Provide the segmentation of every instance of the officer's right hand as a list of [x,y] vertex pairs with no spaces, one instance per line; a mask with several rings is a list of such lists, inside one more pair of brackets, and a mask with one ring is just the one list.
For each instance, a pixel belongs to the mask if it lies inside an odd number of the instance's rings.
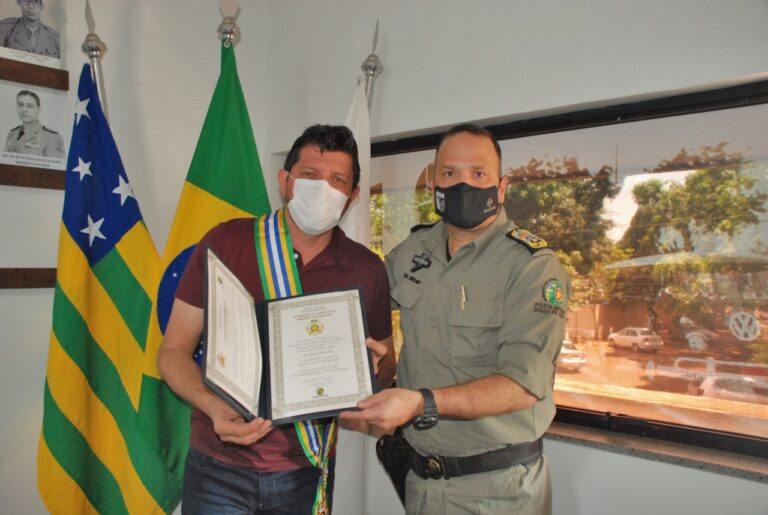
[[375,434],[389,434],[398,427],[409,422],[423,411],[423,396],[418,391],[401,388],[391,388],[368,397],[357,404],[360,411],[350,411],[344,412],[339,416],[343,422],[355,423],[366,422],[372,426],[371,431]]
[[213,423],[214,429],[219,438],[223,441],[245,446],[250,445],[254,443],[262,438],[271,431],[272,427],[271,421],[261,418],[256,418],[250,422],[246,422],[241,415],[225,402],[217,397],[211,404],[206,411]]

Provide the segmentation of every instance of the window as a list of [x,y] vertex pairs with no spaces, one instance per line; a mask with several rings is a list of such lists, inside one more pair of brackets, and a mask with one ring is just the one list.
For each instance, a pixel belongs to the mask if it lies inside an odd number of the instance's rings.
[[[697,93],[516,121],[489,127],[501,140],[504,174],[510,178],[504,207],[510,219],[548,241],[570,273],[573,288],[566,336],[579,354],[577,367],[559,360],[554,394],[564,420],[688,441],[768,457],[768,184],[768,80]],[[378,188],[370,203],[374,212],[372,234],[384,254],[403,239],[412,225],[436,220],[428,187],[438,133],[374,145],[371,182]]]

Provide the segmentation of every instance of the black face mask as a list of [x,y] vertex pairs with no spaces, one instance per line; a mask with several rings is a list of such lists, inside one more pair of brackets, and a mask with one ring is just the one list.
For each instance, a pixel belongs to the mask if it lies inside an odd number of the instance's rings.
[[447,188],[435,187],[435,204],[436,212],[448,223],[456,227],[466,229],[475,227],[490,217],[497,214],[499,209],[498,198],[498,188],[494,186],[483,188],[476,187],[462,182]]

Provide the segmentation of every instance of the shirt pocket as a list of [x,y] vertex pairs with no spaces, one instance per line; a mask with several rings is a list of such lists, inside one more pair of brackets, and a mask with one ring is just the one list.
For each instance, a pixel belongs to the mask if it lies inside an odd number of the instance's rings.
[[399,307],[400,317],[400,326],[404,337],[405,337],[413,320],[414,311],[419,300],[423,292],[423,288],[407,281],[398,284],[391,292],[391,297]]
[[451,357],[454,364],[465,366],[486,366],[496,364],[498,357],[498,334],[503,320],[501,303],[495,302],[476,302],[466,303],[463,309],[456,307],[450,313],[448,327],[449,332],[448,336],[451,342]]

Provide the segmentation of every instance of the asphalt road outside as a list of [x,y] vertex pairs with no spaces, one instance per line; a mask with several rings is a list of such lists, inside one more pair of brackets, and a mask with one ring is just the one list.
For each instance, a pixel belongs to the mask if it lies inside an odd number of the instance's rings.
[[575,345],[586,354],[587,363],[578,371],[557,370],[555,396],[558,405],[622,414],[655,420],[765,437],[768,433],[768,396],[758,396],[757,402],[744,402],[701,395],[697,394],[697,385],[707,370],[707,357],[729,364],[717,363],[717,372],[743,374],[752,373],[756,370],[738,365],[745,357],[738,344],[726,345],[701,352],[694,351],[681,343],[666,346],[653,353],[635,352],[630,349],[611,348],[603,340]]

